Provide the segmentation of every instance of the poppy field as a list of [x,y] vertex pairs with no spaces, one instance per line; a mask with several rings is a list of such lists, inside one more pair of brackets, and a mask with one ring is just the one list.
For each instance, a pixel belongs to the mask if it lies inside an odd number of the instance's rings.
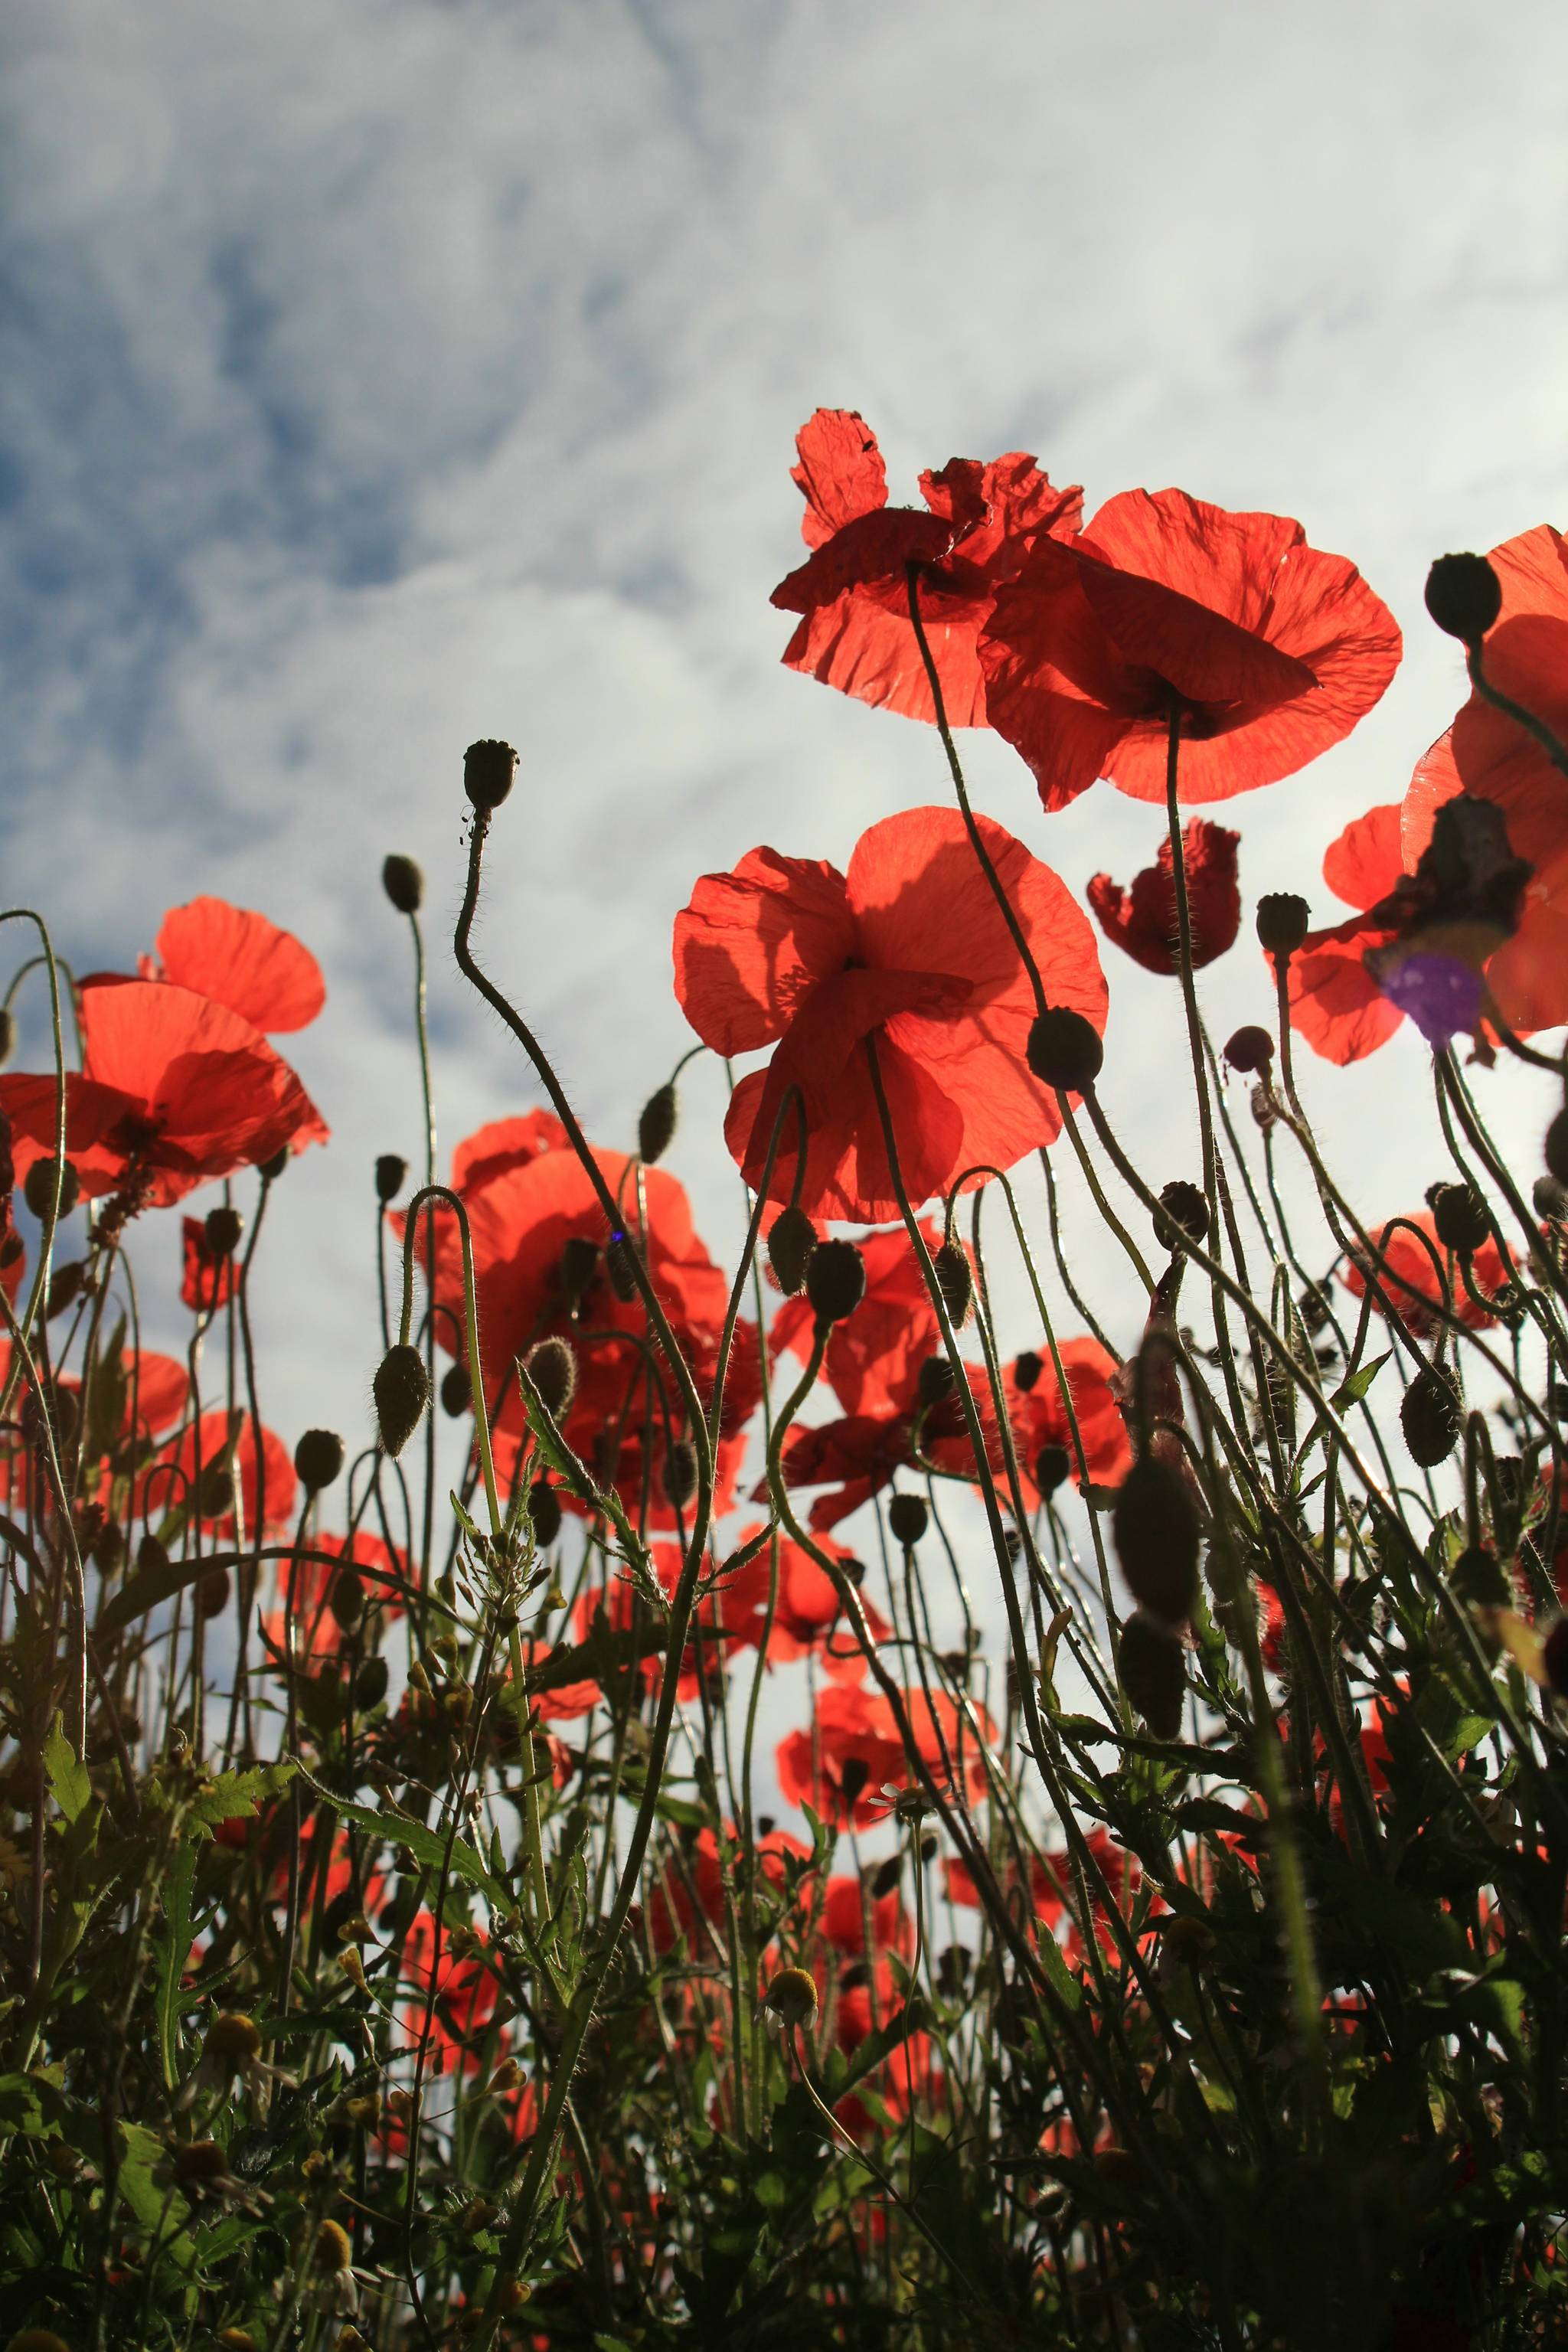
[[[330,1131],[287,1057],[290,1036],[331,1013],[312,952],[267,917],[203,895],[155,919],[134,973],[67,969],[41,911],[10,909],[0,1098],[0,2316],[12,2352],[379,2352],[1059,2347],[1121,2352],[1507,2352],[1568,2342],[1568,544],[1549,526],[1433,563],[1419,624],[1462,647],[1469,694],[1410,748],[1405,786],[1310,850],[1311,891],[1244,899],[1237,859],[1246,794],[1299,782],[1383,697],[1402,658],[1401,625],[1356,568],[1289,519],[1134,489],[1087,509],[1025,454],[951,461],[898,506],[865,420],[819,409],[797,436],[804,559],[774,590],[792,669],[896,718],[931,800],[871,823],[840,870],[788,834],[693,880],[672,920],[672,978],[692,1045],[610,1138],[586,1134],[546,1052],[474,944],[488,879],[526,834],[528,748],[480,739],[451,763],[467,860],[433,895],[460,909],[443,938],[413,860],[389,856],[382,880],[414,960],[426,1159],[363,1171],[380,1322],[343,1339],[363,1367],[363,1426],[301,1429],[256,1336],[273,1187],[304,1185]],[[1321,1150],[1313,1102],[1394,1041],[1426,1072],[1424,1194],[1371,1201]],[[442,955],[515,1047],[513,1104],[437,1160],[423,974]],[[1153,864],[1072,890],[1051,864],[1055,814],[1115,790],[1163,812]],[[1163,991],[1164,1098],[1131,1129],[1101,1099],[1130,962]],[[718,1263],[677,1170],[720,1164],[745,1206],[744,1246]],[[989,728],[1022,763],[1005,812],[973,805],[962,745]],[[1214,1034],[1202,973],[1251,959],[1253,1018]],[[136,1274],[141,1234],[179,1217],[178,1305]],[[727,1080],[721,1134],[683,1110],[683,1070],[704,1054]],[[1529,1159],[1494,1140],[1504,1074],[1537,1099]]]

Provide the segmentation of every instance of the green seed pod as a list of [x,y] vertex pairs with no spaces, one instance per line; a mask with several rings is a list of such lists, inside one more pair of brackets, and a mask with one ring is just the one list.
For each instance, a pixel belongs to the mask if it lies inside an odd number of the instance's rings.
[[942,1243],[932,1262],[938,1286],[953,1324],[961,1327],[967,1319],[972,1304],[973,1287],[969,1261],[962,1247],[950,1240]]
[[1487,557],[1471,552],[1441,555],[1430,567],[1425,589],[1425,601],[1429,615],[1442,631],[1469,645],[1479,644],[1498,619],[1501,604],[1501,586],[1495,570]]
[[860,1250],[847,1240],[831,1240],[819,1243],[810,1255],[805,1275],[805,1291],[819,1328],[832,1325],[851,1316],[864,1297],[866,1284],[864,1262]]
[[1162,1213],[1154,1218],[1155,1237],[1162,1247],[1174,1251],[1189,1241],[1201,1245],[1209,1232],[1210,1215],[1207,1201],[1198,1187],[1183,1180],[1175,1180],[1163,1187],[1160,1197]]
[[913,1549],[925,1535],[929,1522],[929,1509],[924,1498],[912,1493],[902,1492],[892,1495],[888,1507],[888,1526],[896,1541],[906,1549]]
[[429,1387],[424,1360],[413,1345],[395,1345],[384,1359],[374,1376],[374,1393],[384,1451],[395,1459],[420,1423],[428,1402]]
[[1197,1592],[1200,1525],[1197,1508],[1189,1483],[1175,1465],[1147,1453],[1135,1463],[1118,1491],[1112,1513],[1113,1538],[1125,1580],[1137,1603],[1171,1625],[1188,1617]]
[[1122,1687],[1154,1739],[1173,1740],[1181,1730],[1185,1684],[1184,1644],[1166,1624],[1141,1609],[1129,1617],[1122,1628],[1118,1652],[1118,1669]]
[[476,810],[487,814],[502,804],[511,791],[519,757],[513,746],[495,739],[482,739],[468,746],[464,758],[464,783],[467,795]]
[[771,1229],[768,1244],[769,1262],[785,1297],[797,1295],[805,1285],[807,1263],[819,1240],[816,1229],[809,1216],[797,1206],[790,1205],[782,1211]]
[[416,861],[406,856],[392,854],[384,862],[382,878],[385,895],[395,910],[405,915],[412,915],[418,911],[423,900],[424,880],[422,870]]
[[1070,1008],[1048,1008],[1033,1022],[1025,1056],[1031,1073],[1042,1083],[1063,1091],[1082,1092],[1095,1084],[1103,1065],[1103,1044],[1089,1019]]
[[1412,1381],[1401,1403],[1400,1418],[1406,1443],[1414,1459],[1421,1467],[1433,1468],[1449,1457],[1459,1441],[1463,1426],[1463,1407],[1450,1381],[1434,1368],[1427,1365]]
[[523,1360],[530,1377],[542,1402],[557,1423],[568,1412],[575,1391],[577,1370],[576,1357],[569,1342],[559,1336],[540,1340]]
[[295,1449],[294,1466],[298,1476],[309,1494],[319,1493],[331,1485],[342,1473],[344,1457],[343,1442],[336,1433],[321,1429],[311,1429],[303,1433]]
[[1260,945],[1270,953],[1287,960],[1303,944],[1310,924],[1310,909],[1306,899],[1293,891],[1265,894],[1258,899],[1256,915],[1256,930]]
[[655,1091],[644,1106],[638,1120],[638,1150],[640,1158],[650,1166],[659,1160],[668,1148],[675,1131],[679,1106],[674,1083],[666,1083]]

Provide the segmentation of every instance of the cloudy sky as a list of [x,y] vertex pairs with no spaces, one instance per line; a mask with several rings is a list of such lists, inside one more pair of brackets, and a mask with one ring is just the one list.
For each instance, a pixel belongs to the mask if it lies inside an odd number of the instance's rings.
[[[1297,885],[1333,920],[1318,860],[1351,814],[1394,797],[1460,698],[1458,650],[1426,624],[1419,591],[1434,552],[1495,542],[1565,511],[1566,16],[1558,0],[1323,0],[1300,10],[1220,0],[287,0],[216,10],[207,0],[12,0],[0,23],[0,805],[7,898],[47,908],[64,952],[91,967],[132,959],[171,902],[216,890],[297,929],[326,966],[331,1004],[295,1057],[337,1135],[280,1185],[262,1334],[279,1425],[363,1425],[372,1367],[370,1164],[418,1135],[406,939],[376,879],[389,848],[421,859],[438,934],[460,890],[462,746],[492,732],[519,744],[521,781],[495,833],[483,952],[539,1025],[597,1138],[626,1144],[640,1101],[689,1040],[668,988],[668,929],[694,878],[759,843],[842,862],[868,822],[946,793],[935,735],[784,673],[770,587],[800,556],[791,438],[817,404],[858,406],[881,436],[897,500],[923,465],[1023,446],[1089,500],[1140,484],[1300,516],[1315,545],[1352,555],[1407,629],[1406,663],[1382,706],[1313,772],[1237,803],[1246,893]],[[1436,1173],[1426,1062],[1408,1033],[1360,1074],[1307,1073],[1311,1106],[1372,1216],[1410,1206]],[[1073,884],[1147,863],[1162,820],[1104,785],[1047,821],[1014,754],[974,741],[975,798]],[[1117,958],[1110,1043],[1113,1102],[1155,1178],[1190,1171],[1194,1146],[1165,1076],[1180,1041],[1176,994]],[[443,1143],[535,1097],[508,1040],[465,994],[437,937],[433,987]],[[737,1187],[718,1139],[721,1078],[694,1070],[675,1154],[717,1249],[735,1232]],[[1247,936],[1205,982],[1217,1027],[1267,1008]],[[1528,1178],[1545,1109],[1503,1075],[1483,1083]],[[170,1336],[169,1234],[142,1242],[149,1318]],[[1106,1315],[1130,1338],[1138,1303],[1106,1290]]]

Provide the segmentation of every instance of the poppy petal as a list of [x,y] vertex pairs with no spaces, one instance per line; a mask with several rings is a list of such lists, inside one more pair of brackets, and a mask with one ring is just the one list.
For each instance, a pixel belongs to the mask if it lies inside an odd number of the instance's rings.
[[848,522],[887,504],[886,470],[875,436],[858,412],[818,408],[795,438],[799,463],[790,470],[806,502],[801,532],[808,546],[819,547]]
[[843,877],[828,862],[787,858],[766,847],[745,856],[731,873],[702,876],[674,927],[675,990],[687,1019],[706,1045],[728,1056],[773,1044],[823,978],[843,968],[856,950],[856,935]]
[[155,944],[164,976],[172,983],[208,996],[235,1012],[263,1034],[292,1032],[307,1025],[319,1015],[325,1000],[325,984],[317,961],[296,937],[259,915],[213,897],[200,897],[166,913]]

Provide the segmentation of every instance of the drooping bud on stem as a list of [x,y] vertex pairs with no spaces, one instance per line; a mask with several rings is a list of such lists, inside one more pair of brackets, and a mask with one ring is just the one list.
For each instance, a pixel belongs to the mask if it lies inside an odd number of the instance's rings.
[[1197,1593],[1200,1527],[1197,1510],[1188,1482],[1174,1464],[1147,1453],[1135,1462],[1118,1491],[1112,1515],[1112,1534],[1123,1575],[1132,1595],[1142,1607],[1172,1625],[1189,1616]]
[[1141,1608],[1129,1617],[1122,1628],[1118,1652],[1118,1669],[1122,1687],[1153,1738],[1163,1740],[1175,1739],[1181,1727],[1185,1681],[1183,1644],[1168,1625]]
[[772,1226],[767,1246],[770,1263],[784,1296],[796,1296],[805,1285],[807,1263],[818,1242],[816,1225],[804,1210],[793,1204],[783,1209]]
[[866,1287],[864,1260],[858,1248],[850,1241],[835,1239],[819,1243],[810,1255],[805,1272],[805,1290],[819,1328],[846,1319],[860,1305]]
[[322,1429],[310,1429],[302,1434],[295,1449],[294,1465],[297,1475],[309,1494],[314,1495],[331,1486],[340,1475],[343,1466],[344,1452],[342,1439],[335,1433]]
[[1431,564],[1425,587],[1425,601],[1429,615],[1441,630],[1470,646],[1478,645],[1498,619],[1501,604],[1501,587],[1497,572],[1488,558],[1469,551],[1442,555]]
[[1258,1024],[1247,1024],[1236,1030],[1224,1046],[1224,1059],[1232,1068],[1247,1075],[1262,1075],[1271,1067],[1275,1048],[1273,1037],[1268,1030]]
[[1103,1045],[1100,1037],[1085,1016],[1069,1008],[1047,1008],[1032,1024],[1026,1049],[1026,1061],[1031,1073],[1042,1083],[1063,1091],[1081,1092],[1095,1084],[1103,1065]]
[[1415,1376],[1401,1402],[1400,1421],[1412,1457],[1422,1468],[1432,1468],[1447,1459],[1457,1446],[1463,1428],[1463,1410],[1458,1397],[1447,1376],[1428,1365]]
[[388,1455],[396,1458],[417,1426],[428,1402],[428,1381],[424,1360],[416,1348],[400,1343],[387,1352],[374,1376],[374,1391],[382,1444]]
[[948,1240],[942,1243],[934,1258],[933,1267],[938,1286],[954,1326],[962,1326],[967,1319],[972,1303],[973,1288],[969,1260],[961,1245]]
[[577,1371],[576,1356],[568,1340],[556,1335],[538,1341],[524,1360],[531,1381],[552,1418],[559,1423],[569,1410],[575,1390]]
[[638,1119],[638,1151],[641,1159],[650,1166],[660,1160],[673,1137],[677,1121],[678,1101],[674,1083],[668,1082],[655,1091],[645,1105]]

